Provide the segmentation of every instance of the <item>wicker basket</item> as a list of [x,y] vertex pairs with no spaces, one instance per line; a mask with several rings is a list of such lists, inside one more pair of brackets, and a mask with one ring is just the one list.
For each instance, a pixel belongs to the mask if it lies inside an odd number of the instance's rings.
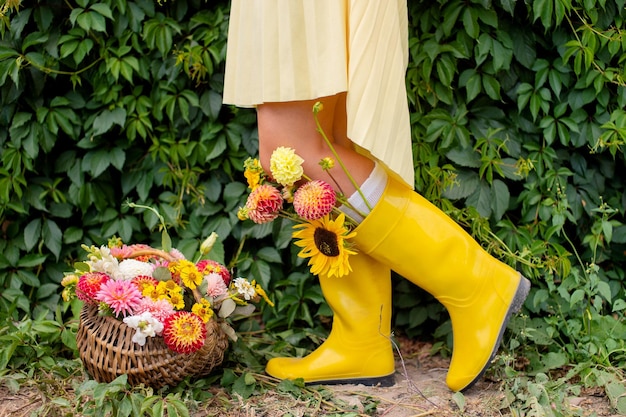
[[129,384],[134,385],[143,384],[157,389],[166,385],[175,386],[187,376],[197,377],[207,375],[222,363],[225,351],[228,346],[228,339],[215,319],[207,322],[207,336],[204,346],[197,351],[190,354],[181,354],[174,352],[168,348],[162,338],[158,337],[147,338],[145,345],[141,346],[131,340],[135,331],[122,322],[110,316],[100,316],[96,305],[85,304],[82,308],[77,336],[77,343],[80,357],[89,374],[98,382],[110,382],[122,374],[127,374]]
[[[129,384],[134,385],[143,384],[157,389],[166,385],[174,386],[188,376],[197,377],[207,375],[222,363],[225,351],[228,347],[228,338],[215,318],[206,323],[207,332],[204,346],[195,352],[188,354],[180,354],[169,349],[161,337],[148,337],[144,347],[132,341],[135,330],[129,327],[125,323],[110,316],[99,316],[97,304],[86,304],[82,307],[77,335],[77,344],[81,360],[89,374],[98,382],[111,382],[120,375],[127,374]],[[168,254],[159,250],[151,250],[136,253],[135,255],[155,256],[168,259]]]

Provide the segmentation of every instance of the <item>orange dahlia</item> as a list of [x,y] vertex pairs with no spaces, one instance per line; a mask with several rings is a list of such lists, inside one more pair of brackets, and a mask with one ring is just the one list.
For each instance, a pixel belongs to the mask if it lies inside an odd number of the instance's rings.
[[247,215],[252,221],[258,224],[266,223],[272,221],[278,217],[279,213],[283,206],[283,199],[279,190],[270,185],[265,184],[257,186],[249,195],[245,207]]
[[89,272],[79,277],[76,287],[76,294],[78,299],[85,302],[96,302],[95,296],[100,289],[101,285],[111,279],[108,275],[102,272]]
[[326,182],[319,180],[314,180],[308,182],[303,185],[295,192],[293,204],[296,212],[300,217],[309,220],[316,220],[321,218],[330,213],[336,204],[336,195],[331,185]]
[[150,276],[146,275],[139,275],[134,277],[131,281],[132,282],[136,285],[139,290],[139,291],[143,293],[144,289],[152,286],[156,286],[159,282],[154,278]]
[[201,318],[194,313],[185,311],[177,311],[165,320],[163,334],[164,341],[169,348],[177,353],[188,354],[196,351],[202,347],[206,338],[206,328]]

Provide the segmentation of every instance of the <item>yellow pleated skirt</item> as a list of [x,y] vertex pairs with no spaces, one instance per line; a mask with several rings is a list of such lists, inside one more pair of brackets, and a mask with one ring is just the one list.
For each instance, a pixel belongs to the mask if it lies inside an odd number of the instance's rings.
[[406,0],[232,0],[230,15],[223,102],[243,107],[253,107],[263,103],[314,99],[347,91],[348,137],[362,150],[383,163],[410,185],[414,185],[414,174],[405,75],[408,59],[408,24]]

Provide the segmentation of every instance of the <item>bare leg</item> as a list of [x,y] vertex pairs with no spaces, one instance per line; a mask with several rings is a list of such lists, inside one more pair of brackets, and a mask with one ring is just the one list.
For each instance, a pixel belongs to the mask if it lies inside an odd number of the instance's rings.
[[[260,159],[263,166],[268,172],[270,156],[276,147],[283,146],[292,148],[305,160],[303,167],[306,174],[313,179],[325,180],[337,188],[326,173],[321,169],[319,162],[322,158],[334,156],[317,129],[312,110],[314,104],[319,101],[324,105],[323,110],[318,113],[318,118],[323,129],[335,148],[339,156],[358,185],[362,184],[368,177],[374,166],[374,162],[368,158],[356,152],[347,138],[345,132],[345,94],[337,95],[314,100],[270,103],[265,103],[257,107],[258,117],[259,145]],[[337,164],[332,173],[340,188],[335,190],[351,196],[356,190],[344,172]]]

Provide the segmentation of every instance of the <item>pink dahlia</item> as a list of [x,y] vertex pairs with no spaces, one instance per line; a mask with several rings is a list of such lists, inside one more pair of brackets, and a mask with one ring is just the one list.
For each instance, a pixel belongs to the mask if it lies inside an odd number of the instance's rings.
[[204,275],[208,274],[213,273],[219,274],[223,280],[225,285],[229,284],[231,279],[231,275],[227,268],[223,265],[216,261],[210,260],[200,260],[196,265],[199,271]]
[[100,289],[101,285],[111,279],[106,273],[100,272],[89,272],[79,277],[76,287],[76,294],[78,299],[85,302],[95,302],[97,293]]
[[108,305],[115,314],[117,316],[121,315],[126,316],[133,313],[135,308],[139,305],[142,295],[137,286],[130,281],[122,280],[109,280],[104,283],[101,286],[95,297],[96,300],[103,302]]
[[204,277],[207,284],[207,291],[206,289],[207,294],[213,297],[218,297],[227,293],[228,289],[227,285],[224,281],[222,277],[217,273],[210,273]]
[[245,207],[249,218],[254,222],[260,224],[272,221],[278,217],[279,213],[283,206],[283,199],[279,190],[270,185],[264,184],[265,185],[260,185],[253,190],[248,197]]
[[296,212],[299,216],[307,220],[317,220],[330,213],[336,204],[336,195],[331,185],[323,181],[318,180],[314,180],[304,184],[295,192],[293,204]]
[[110,247],[110,251],[111,255],[118,259],[125,259],[131,257],[133,251],[132,247],[129,246],[124,244],[121,247],[117,246]]
[[206,328],[201,318],[194,313],[185,311],[178,311],[167,318],[164,324],[163,335],[164,341],[170,349],[178,353],[186,354],[195,352],[203,346],[206,338]]
[[151,313],[154,318],[163,323],[167,318],[175,312],[173,305],[167,300],[163,299],[153,300],[154,299],[143,297],[139,302],[135,310],[135,315],[147,312]]

